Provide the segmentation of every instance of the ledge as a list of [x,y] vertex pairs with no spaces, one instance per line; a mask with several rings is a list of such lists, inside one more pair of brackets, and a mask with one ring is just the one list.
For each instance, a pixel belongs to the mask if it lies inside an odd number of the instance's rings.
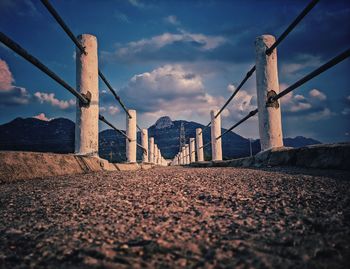
[[110,163],[106,160],[98,157],[90,157],[71,154],[64,154],[44,153],[34,152],[12,151],[0,151],[0,182],[9,182],[22,179],[27,179],[44,177],[85,173],[101,171],[126,171],[144,169],[149,169],[155,166],[151,164],[125,163]]
[[331,169],[350,170],[350,143],[338,143],[336,144],[323,144],[297,148],[289,148],[287,147],[275,148],[261,152],[254,156],[250,157],[221,161],[199,162],[190,164],[191,167],[265,167],[280,166],[284,165],[304,167],[314,168]]

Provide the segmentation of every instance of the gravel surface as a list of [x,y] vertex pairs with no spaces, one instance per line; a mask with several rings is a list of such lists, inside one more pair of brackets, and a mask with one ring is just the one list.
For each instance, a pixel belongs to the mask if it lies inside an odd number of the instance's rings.
[[350,256],[350,172],[311,170],[284,168],[263,170],[230,168],[158,168],[145,171],[110,172],[30,180],[0,185],[0,268],[202,268],[349,268]]

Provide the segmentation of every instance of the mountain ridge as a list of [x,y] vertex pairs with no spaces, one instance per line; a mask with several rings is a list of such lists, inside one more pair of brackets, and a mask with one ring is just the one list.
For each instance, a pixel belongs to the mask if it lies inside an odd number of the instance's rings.
[[[34,118],[17,118],[0,126],[0,150],[16,150],[46,152],[65,153],[70,153],[74,152],[74,145],[75,123],[68,119],[63,118],[59,118],[48,121],[44,121]],[[205,126],[199,123],[191,121],[177,120],[172,121],[169,117],[165,116],[158,119],[155,124],[151,125],[148,129],[149,137],[154,137],[157,144],[165,158],[170,159],[174,157],[179,151],[179,135],[182,122],[184,126],[186,139],[194,137],[196,128],[204,128]],[[110,129],[99,132],[99,155],[103,158],[107,159],[113,162],[121,162],[126,161],[125,150],[125,138],[114,130]],[[230,159],[248,156],[250,153],[249,140],[233,132],[230,132],[222,138],[223,159]],[[315,139],[298,136],[296,138],[284,138],[285,146],[298,147],[321,143]],[[260,151],[260,144],[258,139],[252,142],[252,152],[255,154]],[[204,144],[210,141],[210,128],[203,130],[203,142]],[[209,146],[204,149],[205,160],[209,160],[211,155],[211,150]],[[137,150],[138,159],[141,159],[142,151],[139,147]],[[138,142],[140,140],[140,131],[137,135]],[[222,128],[222,133],[226,130]]]

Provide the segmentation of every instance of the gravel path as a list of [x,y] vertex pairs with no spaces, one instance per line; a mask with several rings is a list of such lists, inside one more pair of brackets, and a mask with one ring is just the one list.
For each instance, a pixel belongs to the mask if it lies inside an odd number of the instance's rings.
[[229,168],[158,168],[145,171],[111,172],[30,180],[0,185],[0,268],[7,268],[204,268],[349,268],[350,256],[350,172],[309,170],[286,168],[260,170]]

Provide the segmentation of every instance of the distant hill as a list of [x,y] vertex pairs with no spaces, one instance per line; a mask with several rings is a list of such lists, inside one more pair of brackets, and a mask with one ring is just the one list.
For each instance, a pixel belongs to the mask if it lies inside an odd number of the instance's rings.
[[[64,118],[60,118],[49,121],[44,121],[33,118],[18,118],[6,124],[0,125],[0,150],[16,150],[46,152],[65,153],[74,153],[74,122]],[[179,120],[173,121],[168,117],[161,117],[155,124],[149,127],[149,137],[154,137],[164,157],[170,159],[179,151],[179,136],[181,123],[184,123],[186,138],[195,137],[195,132],[196,128],[204,128],[203,124]],[[116,162],[121,162],[126,160],[125,151],[125,138],[114,130],[108,129],[99,133],[99,153],[101,157]],[[243,157],[249,155],[249,140],[232,132],[225,135],[222,140],[223,154],[223,159],[229,159]],[[300,147],[320,143],[319,141],[309,138],[300,136],[293,138],[288,138],[284,139],[285,146]],[[252,141],[252,150],[254,155],[261,150],[259,140]],[[203,133],[204,144],[210,141],[210,128],[206,128]],[[206,160],[210,160],[211,152],[210,147],[206,147],[204,151]],[[138,148],[137,154],[139,159],[141,159],[142,150]],[[140,142],[140,133],[137,134],[138,140]],[[222,133],[226,130],[222,128]]]

